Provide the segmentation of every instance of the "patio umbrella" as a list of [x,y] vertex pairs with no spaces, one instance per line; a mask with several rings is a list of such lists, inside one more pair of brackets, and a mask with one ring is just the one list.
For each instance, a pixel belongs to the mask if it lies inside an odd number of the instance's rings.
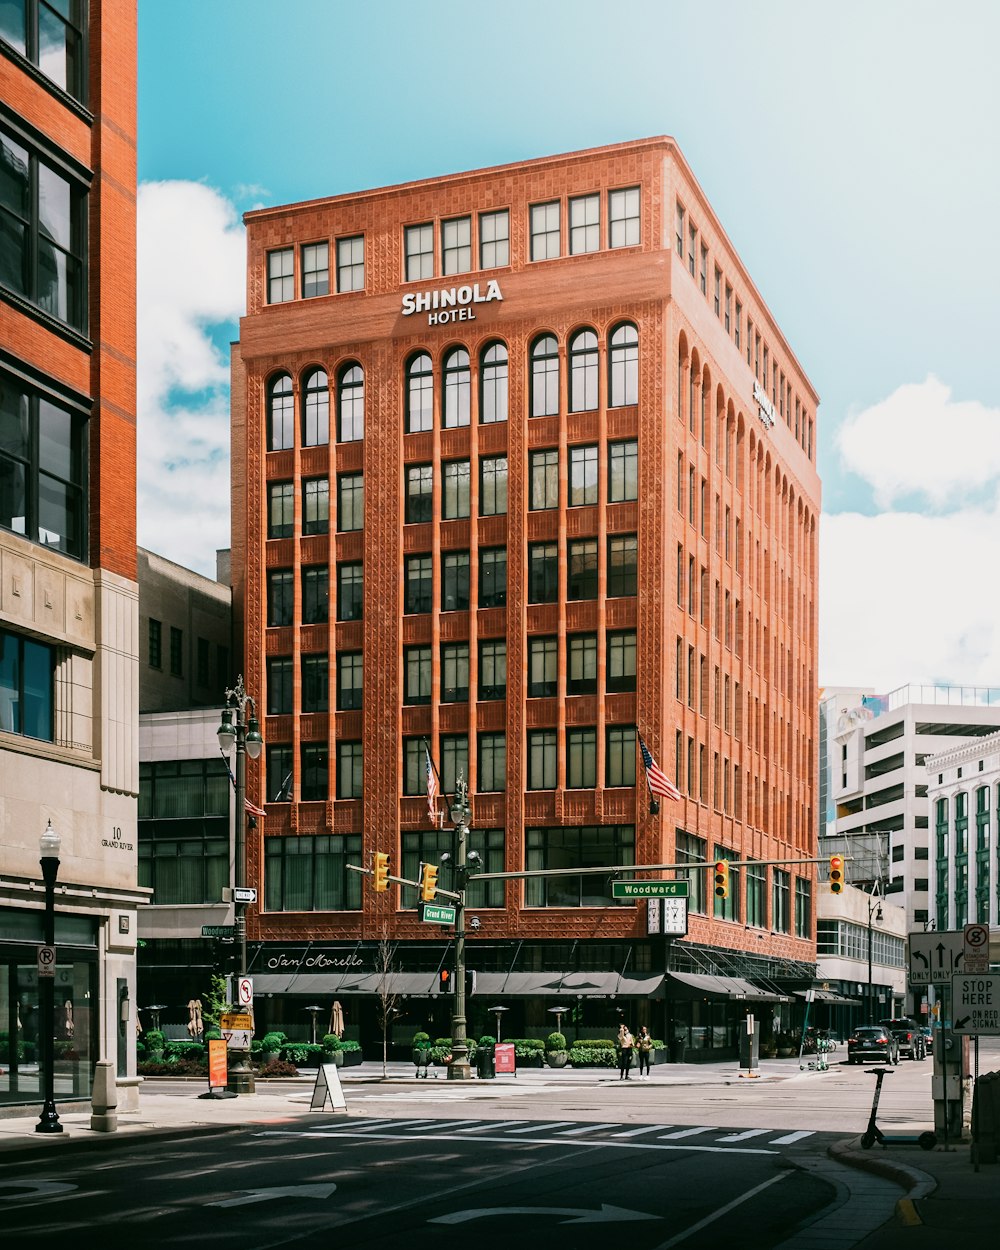
[[331,1011],[329,1032],[339,1038],[343,1038],[344,1028],[344,1018],[342,1006],[339,1000],[335,1000]]

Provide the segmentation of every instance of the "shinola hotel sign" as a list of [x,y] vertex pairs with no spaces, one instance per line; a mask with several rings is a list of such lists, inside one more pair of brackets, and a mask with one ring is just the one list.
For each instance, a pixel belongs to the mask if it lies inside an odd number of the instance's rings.
[[454,322],[476,320],[472,305],[503,301],[503,296],[497,280],[489,280],[484,292],[480,283],[416,293],[408,292],[402,296],[401,314],[405,316],[426,312],[428,325],[439,325]]

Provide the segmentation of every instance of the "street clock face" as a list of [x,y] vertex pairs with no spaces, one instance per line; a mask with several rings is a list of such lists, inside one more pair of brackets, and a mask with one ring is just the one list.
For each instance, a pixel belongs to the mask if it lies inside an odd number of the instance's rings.
[[683,936],[687,934],[687,914],[688,900],[684,898],[667,898],[662,900],[664,909],[663,918],[663,934],[670,936]]

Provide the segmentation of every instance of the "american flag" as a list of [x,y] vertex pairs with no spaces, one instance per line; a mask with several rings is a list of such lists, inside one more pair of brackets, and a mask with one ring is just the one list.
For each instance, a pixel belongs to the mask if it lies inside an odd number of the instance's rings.
[[648,786],[650,793],[675,800],[680,800],[682,796],[676,786],[669,780],[656,763],[652,755],[641,736],[637,730],[637,737]]
[[426,792],[428,809],[432,822],[436,825],[438,821],[437,801],[438,787],[437,775],[430,756],[429,749],[425,745]]
[[245,798],[245,811],[250,815],[262,818],[266,815],[265,810],[261,807],[253,803],[249,798]]

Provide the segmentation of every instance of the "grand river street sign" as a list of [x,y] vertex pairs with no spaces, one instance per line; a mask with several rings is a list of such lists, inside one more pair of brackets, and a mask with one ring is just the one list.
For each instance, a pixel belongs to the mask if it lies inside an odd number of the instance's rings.
[[689,883],[686,879],[675,881],[616,881],[612,883],[612,895],[614,899],[665,898],[687,898],[689,894]]

